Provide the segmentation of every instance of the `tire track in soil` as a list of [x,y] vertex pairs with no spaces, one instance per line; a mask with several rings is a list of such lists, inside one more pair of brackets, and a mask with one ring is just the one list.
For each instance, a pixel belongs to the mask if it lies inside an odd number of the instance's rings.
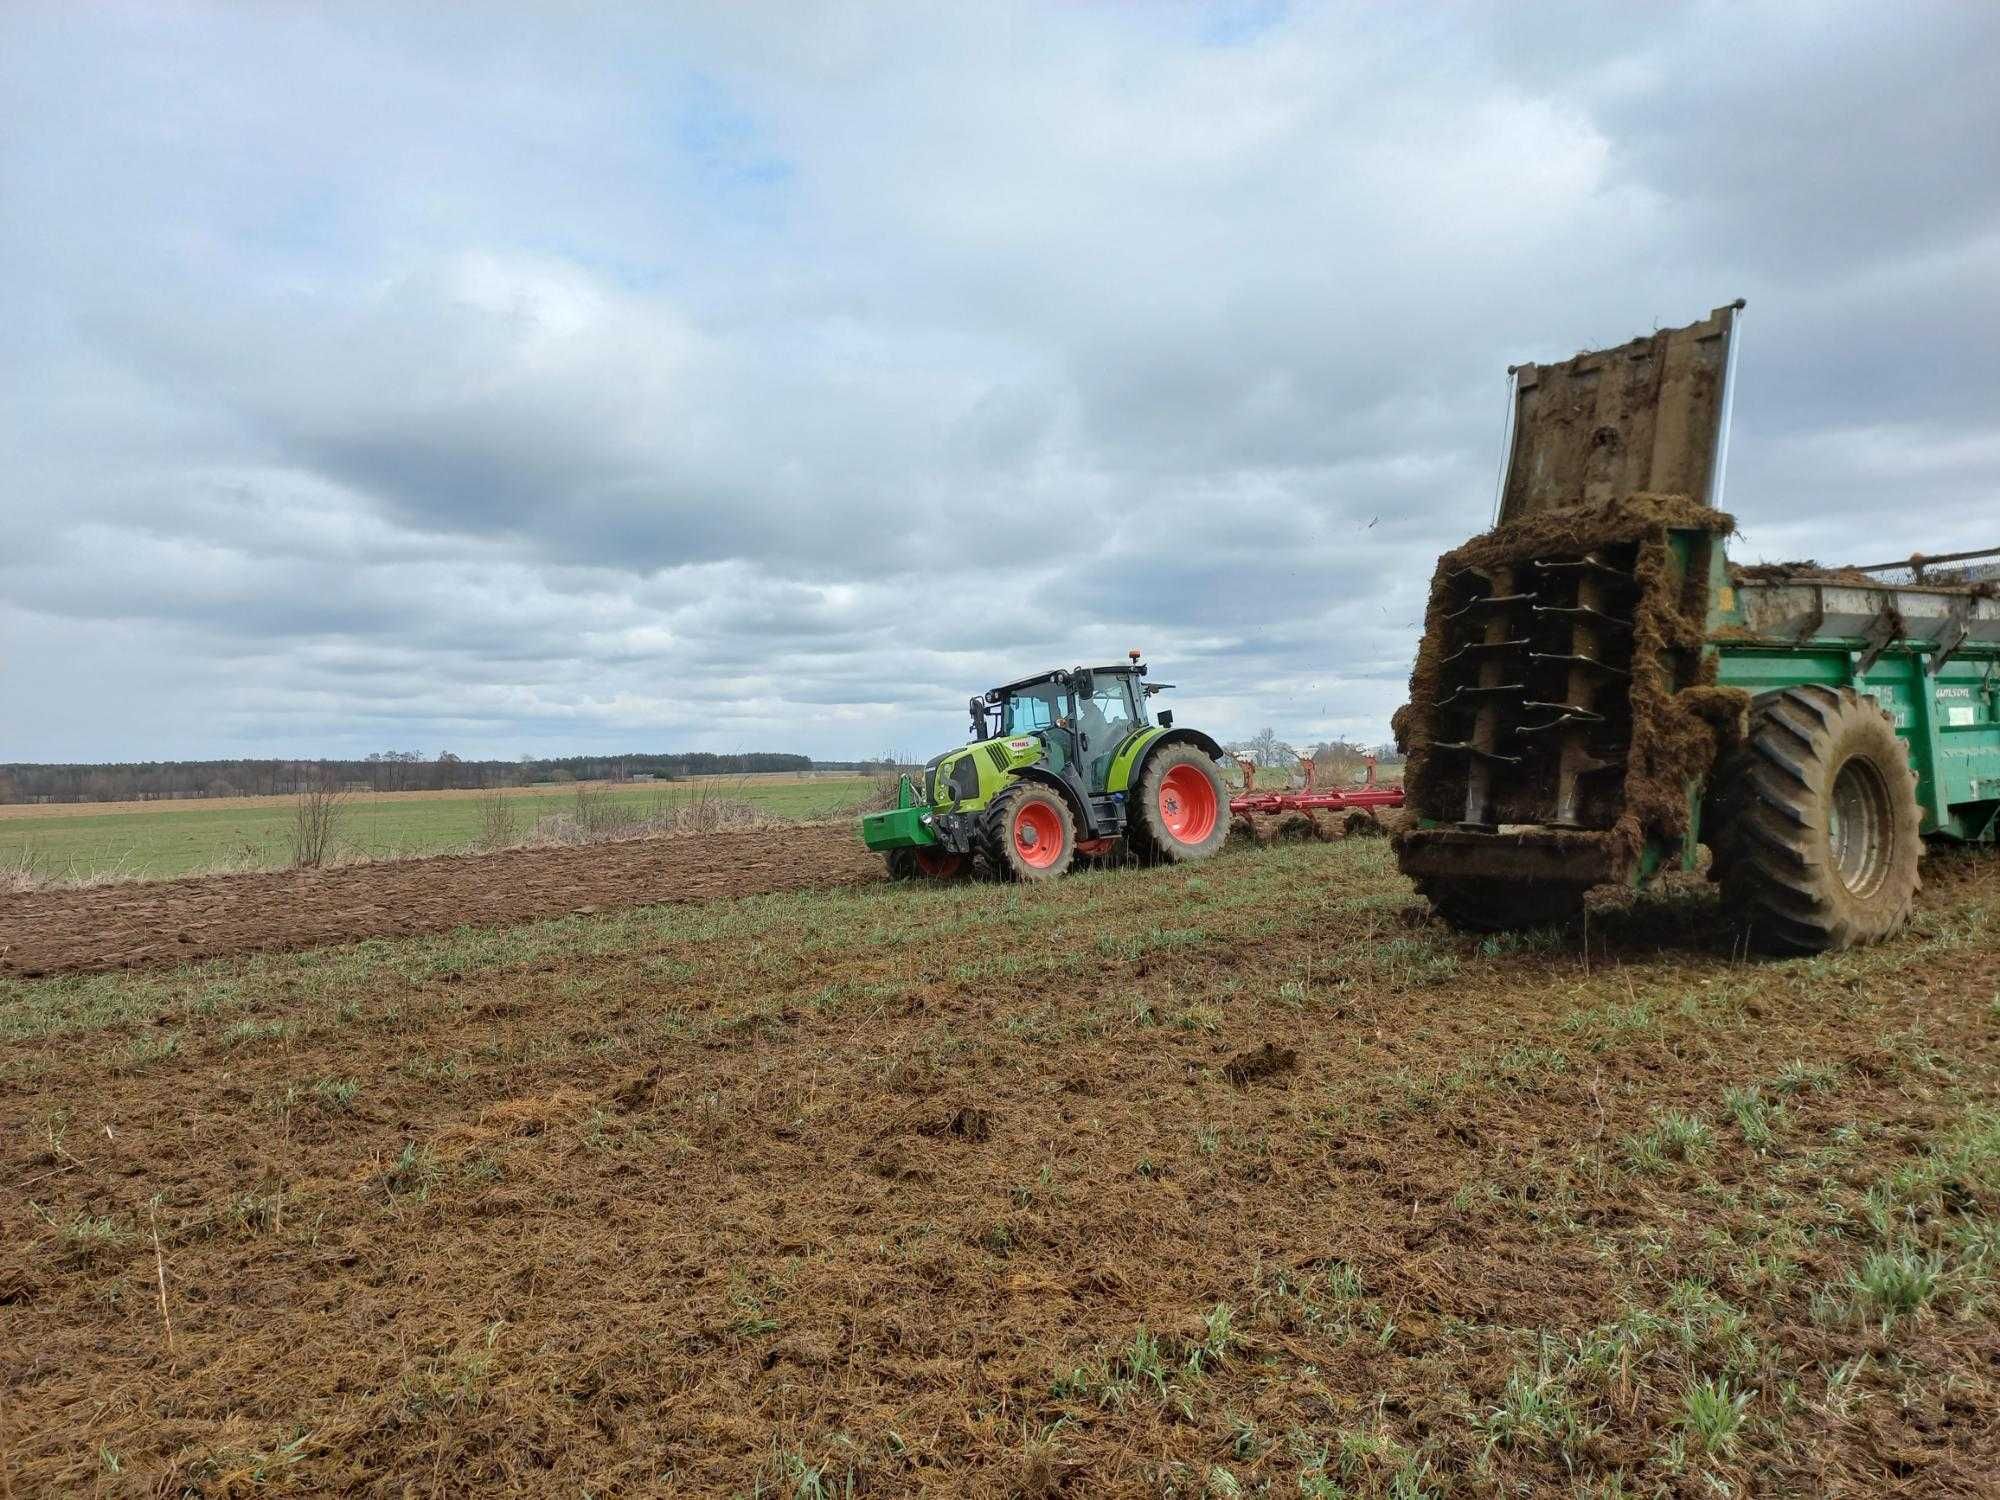
[[575,848],[522,849],[307,870],[214,876],[0,896],[0,976],[21,978],[173,965],[245,952],[315,947],[377,936],[431,933],[466,925],[503,925],[593,910],[862,884],[883,878],[881,861],[862,847],[852,827],[844,824],[623,841]]

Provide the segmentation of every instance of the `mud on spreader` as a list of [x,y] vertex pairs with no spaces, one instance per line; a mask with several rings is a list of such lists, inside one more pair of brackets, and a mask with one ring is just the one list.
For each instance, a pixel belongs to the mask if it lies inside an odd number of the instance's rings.
[[1711,848],[1710,872],[1752,939],[1770,950],[1811,953],[1877,940],[1905,922],[1916,890],[1922,837],[1990,841],[2000,817],[2000,604],[1993,584],[1916,570],[1907,584],[1874,576],[1889,569],[1732,568],[1723,546],[1735,523],[1710,504],[1723,474],[1740,302],[1702,321],[1548,367],[1517,367],[1497,527],[1439,559],[1408,705],[1396,716],[1414,824],[1397,837],[1398,860],[1443,917],[1464,929],[1495,930],[1557,920],[1578,910],[1589,887],[1638,884],[1670,865],[1695,869],[1700,844]]

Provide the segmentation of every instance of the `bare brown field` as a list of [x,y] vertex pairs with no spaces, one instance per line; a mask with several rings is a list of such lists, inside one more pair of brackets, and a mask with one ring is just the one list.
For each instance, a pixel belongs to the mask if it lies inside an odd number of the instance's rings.
[[495,925],[598,909],[844,885],[883,878],[882,862],[861,847],[849,822],[831,826],[798,826],[491,853],[39,891],[0,896],[0,975],[29,977],[179,964],[241,952],[303,948],[373,937],[445,931],[464,925]]
[[96,976],[0,982],[0,1494],[904,1496],[1992,1495],[2000,1461],[2000,993],[2000,864],[1934,858],[1913,930],[1886,947],[1822,960],[1744,964],[1708,893],[1683,884],[1572,931],[1473,941],[1432,924],[1376,839],[1232,849],[1202,868],[1086,874],[1044,889],[866,884]]

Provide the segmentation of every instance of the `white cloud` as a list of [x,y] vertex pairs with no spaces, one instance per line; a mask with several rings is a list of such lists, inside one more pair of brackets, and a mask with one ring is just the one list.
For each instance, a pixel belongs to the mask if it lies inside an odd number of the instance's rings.
[[12,523],[0,566],[0,654],[19,756],[51,758],[363,750],[396,743],[475,754],[620,746],[922,751],[955,736],[965,693],[1019,671],[1144,647],[1183,691],[1183,722],[1380,738],[1402,691],[1431,557],[1486,522],[1503,371],[1751,297],[1730,493],[1753,553],[1833,558],[1883,550],[1882,501],[1924,524],[1889,550],[1989,543],[2000,460],[1995,99],[1979,71],[2000,26],[1978,8],[1478,12],[1330,8],[910,7],[434,12],[398,7],[123,9],[46,5],[0,17],[0,246],[19,313],[0,323],[0,449]]

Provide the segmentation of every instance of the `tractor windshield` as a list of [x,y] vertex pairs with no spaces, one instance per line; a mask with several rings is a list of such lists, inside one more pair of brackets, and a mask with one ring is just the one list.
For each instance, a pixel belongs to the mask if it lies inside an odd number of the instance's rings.
[[1091,695],[1079,704],[1079,726],[1088,737],[1093,750],[1112,748],[1138,726],[1139,719],[1133,696],[1133,679],[1127,675],[1106,673],[1095,676]]
[[1138,725],[1139,719],[1133,695],[1133,680],[1129,675],[1120,673],[1095,674],[1091,694],[1080,701],[1078,709],[1078,726],[1082,736],[1082,765],[1092,791],[1101,791],[1106,784],[1109,768],[1117,748]]
[[1003,732],[1009,734],[1021,734],[1049,728],[1060,719],[1068,719],[1069,690],[1051,681],[1012,691],[1007,698]]

